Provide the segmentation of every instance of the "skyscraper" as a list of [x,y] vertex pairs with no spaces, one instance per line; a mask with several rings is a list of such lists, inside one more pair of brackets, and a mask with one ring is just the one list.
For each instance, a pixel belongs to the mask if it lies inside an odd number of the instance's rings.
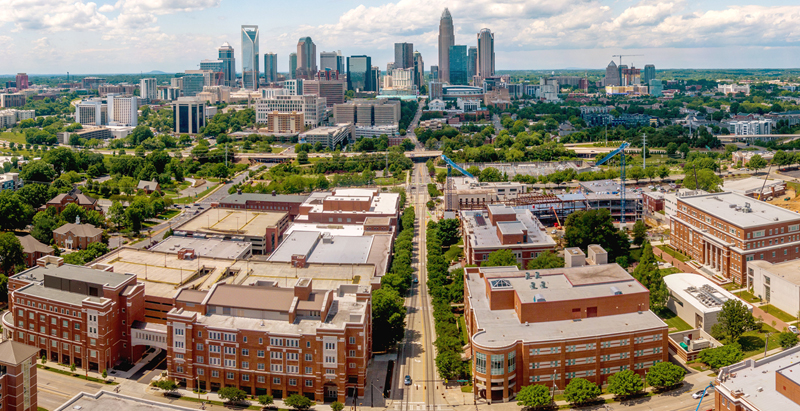
[[264,68],[265,80],[267,83],[276,82],[277,80],[277,54],[275,53],[269,52],[264,54]]
[[347,89],[357,91],[376,91],[372,70],[371,57],[364,55],[359,55],[357,56],[351,56],[347,58]]
[[297,53],[290,53],[289,58],[289,78],[291,79],[295,79],[296,77],[297,61]]
[[320,52],[320,62],[319,69],[323,70],[327,68],[338,71],[340,74],[344,74],[343,70],[345,69],[341,66],[340,61],[342,58],[340,51],[334,52],[324,52]]
[[297,48],[297,78],[313,79],[317,71],[316,56],[316,47],[311,38],[309,37],[303,37],[298,41]]
[[16,88],[19,90],[27,89],[29,86],[29,82],[28,75],[25,73],[18,73],[15,78],[16,82]]
[[655,66],[651,64],[647,64],[646,66],[645,64],[642,82],[646,85],[650,85],[650,80],[652,80],[656,78],[656,71]]
[[468,78],[471,79],[476,75],[477,71],[477,62],[478,48],[474,46],[470,46],[468,49]]
[[400,69],[412,68],[414,66],[413,45],[412,43],[394,43],[395,53],[395,68]]
[[450,71],[449,73],[450,62],[449,55],[451,47],[455,45],[454,38],[454,30],[452,17],[448,9],[446,7],[440,19],[438,44],[439,58],[438,64],[439,70],[439,77],[440,81],[450,81]]
[[431,81],[439,81],[439,66],[437,65],[431,65],[430,67],[430,71]]
[[370,75],[374,90],[371,91],[378,91],[380,90],[381,80],[381,72],[380,67],[374,65],[371,69]]
[[[457,85],[468,85],[468,67],[467,46],[463,45],[455,45],[449,47],[449,65],[448,70],[449,74],[450,84]],[[440,68],[440,74],[442,73],[441,66]]]
[[232,47],[227,41],[218,49],[218,59],[222,61],[223,83],[225,85],[231,87],[235,86],[236,82],[236,70],[234,49]]
[[144,78],[140,80],[140,97],[148,103],[153,101],[157,99],[157,82],[156,78]]
[[485,28],[477,34],[477,75],[483,78],[486,78],[494,75],[495,70],[494,36],[489,29]]
[[612,60],[607,67],[604,81],[603,86],[617,86],[621,85],[620,80],[620,73],[619,68],[613,60]]
[[424,62],[420,52],[415,50],[414,55],[414,62],[415,80],[415,84],[419,89],[424,83]]
[[257,25],[241,25],[242,37],[242,86],[246,89],[256,90],[258,88],[259,74],[259,31]]

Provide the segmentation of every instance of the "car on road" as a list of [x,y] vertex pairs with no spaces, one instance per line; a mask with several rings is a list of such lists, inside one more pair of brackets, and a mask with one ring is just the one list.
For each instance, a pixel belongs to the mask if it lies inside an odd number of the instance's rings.
[[419,281],[418,277],[414,277],[412,282],[415,284],[418,284],[419,282]]
[[412,381],[410,376],[408,375],[406,375],[404,379],[404,385],[408,386],[412,385]]
[[799,333],[797,327],[793,325],[791,325],[787,327],[789,331],[794,333],[797,334]]
[[699,399],[705,396],[707,396],[709,395],[711,390],[708,390],[704,392],[705,391],[702,390],[695,392],[692,396],[693,399]]

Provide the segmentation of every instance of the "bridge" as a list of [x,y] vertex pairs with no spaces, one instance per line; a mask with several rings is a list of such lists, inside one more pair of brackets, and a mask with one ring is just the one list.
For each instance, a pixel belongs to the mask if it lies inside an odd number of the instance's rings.
[[752,144],[758,141],[766,142],[785,139],[794,140],[800,136],[796,134],[770,134],[766,135],[721,135],[716,137],[723,143],[746,142],[744,143]]
[[[238,160],[248,160],[252,163],[280,163],[292,161],[298,157],[296,153],[279,154],[261,153],[237,153],[234,157]],[[442,151],[410,151],[405,153],[406,157],[415,162],[424,162],[432,158],[437,158],[441,156]],[[372,154],[383,155],[387,152],[374,152],[368,153],[352,152],[340,153],[340,155],[346,157],[355,157],[364,154]],[[332,153],[309,153],[308,158],[332,158]]]

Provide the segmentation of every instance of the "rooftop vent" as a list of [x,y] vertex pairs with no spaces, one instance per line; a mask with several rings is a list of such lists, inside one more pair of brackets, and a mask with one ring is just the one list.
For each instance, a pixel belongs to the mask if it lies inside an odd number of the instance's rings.
[[534,297],[533,301],[536,302],[544,302],[546,301],[544,296],[541,294],[536,294]]
[[528,280],[530,279],[530,273],[526,272],[525,275],[525,279]]
[[744,213],[748,213],[752,212],[752,210],[749,202],[745,202],[745,204],[742,210]]
[[622,291],[618,288],[615,286],[611,286],[610,289],[613,295],[622,295]]
[[546,285],[545,281],[541,281],[540,285],[543,289],[547,288]]
[[536,289],[537,288],[535,282],[531,282],[530,284],[530,288],[532,289]]
[[539,273],[540,272],[535,272],[535,279],[540,279],[541,277]]

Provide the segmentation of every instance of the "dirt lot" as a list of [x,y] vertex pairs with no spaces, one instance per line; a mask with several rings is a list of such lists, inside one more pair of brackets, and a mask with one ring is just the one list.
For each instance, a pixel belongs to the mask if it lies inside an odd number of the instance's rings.
[[[800,197],[796,197],[796,191],[793,189],[787,187],[786,193],[783,195],[776,198],[768,202],[770,203],[796,212],[800,212]],[[785,201],[788,197],[789,201]]]

